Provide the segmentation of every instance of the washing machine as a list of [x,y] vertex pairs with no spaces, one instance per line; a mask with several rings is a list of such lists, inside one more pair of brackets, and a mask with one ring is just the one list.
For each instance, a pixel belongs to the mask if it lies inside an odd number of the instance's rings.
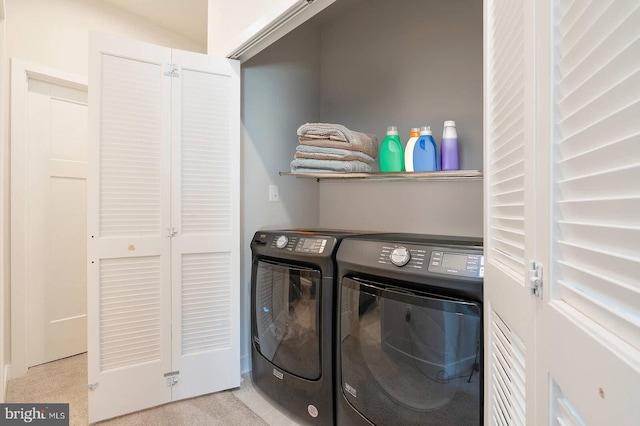
[[483,344],[482,299],[484,268],[482,239],[408,234],[381,234],[344,238],[337,253],[338,275],[338,305],[336,321],[336,420],[338,425],[482,425],[483,389]]
[[335,423],[335,389],[333,371],[333,348],[334,334],[336,270],[335,254],[342,239],[352,233],[341,231],[313,230],[270,230],[257,232],[252,241],[251,313],[252,379],[255,386],[286,412],[305,424],[331,425]]

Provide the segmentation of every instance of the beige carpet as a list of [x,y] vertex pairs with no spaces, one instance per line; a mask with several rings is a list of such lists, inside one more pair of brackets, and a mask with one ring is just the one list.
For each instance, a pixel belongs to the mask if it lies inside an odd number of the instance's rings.
[[[70,426],[84,426],[88,424],[87,407],[87,362],[86,353],[54,362],[30,368],[25,376],[9,381],[7,390],[6,403],[38,403],[57,402],[70,404]],[[239,425],[267,425],[267,423],[239,400],[229,390],[168,404],[95,424],[97,426],[141,426],[156,425],[160,426]]]

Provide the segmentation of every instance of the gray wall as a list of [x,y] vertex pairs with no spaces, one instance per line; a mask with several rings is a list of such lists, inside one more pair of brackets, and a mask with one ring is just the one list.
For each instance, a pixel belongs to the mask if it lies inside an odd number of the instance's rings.
[[[303,122],[319,120],[319,34],[314,26],[305,26],[284,38],[242,65],[242,102],[241,165],[242,172],[241,217],[241,253],[242,259],[241,282],[241,301],[242,369],[247,372],[249,365],[249,353],[250,323],[249,319],[251,258],[250,243],[254,233],[259,229],[272,228],[317,227],[319,220],[319,188],[316,181],[279,176],[278,171],[289,171],[297,143],[296,130]],[[268,184],[279,185],[281,202],[275,203],[268,201]]]
[[[318,121],[340,123],[352,129],[377,134],[381,141],[389,124],[397,125],[405,144],[410,127],[430,124],[438,143],[444,120],[456,119],[460,143],[462,169],[482,170],[482,0],[339,0],[322,13],[243,64],[242,193],[242,338],[243,372],[249,367],[251,238],[259,228],[328,228],[482,236],[482,181],[442,182],[416,181],[322,181],[278,176],[279,171],[289,171],[297,143],[296,130],[302,123]],[[269,203],[268,184],[279,184],[281,203]]]
[[[404,145],[411,127],[430,125],[436,141],[440,142],[444,120],[455,120],[458,132],[461,169],[482,170],[483,118],[483,3],[478,0],[340,0],[324,15],[315,19],[322,23],[321,42],[321,120],[327,122],[341,123],[354,130],[377,134],[380,143],[386,134],[386,125],[397,125]],[[465,182],[385,181],[349,182],[322,181],[320,185],[320,227],[482,236],[482,185],[480,181]]]
[[348,182],[344,181],[329,181],[320,183],[320,227],[387,232],[401,232],[482,237],[482,214],[482,180],[451,182],[404,181],[357,181]]
[[483,114],[483,2],[479,0],[338,0],[325,15],[317,18],[323,22],[321,48],[321,116],[323,121],[341,123],[352,129],[376,134],[380,141],[384,138],[387,125],[397,125],[404,144],[408,138],[410,128],[429,124],[436,140],[440,142],[444,120],[455,120],[458,130],[461,169],[482,170]]

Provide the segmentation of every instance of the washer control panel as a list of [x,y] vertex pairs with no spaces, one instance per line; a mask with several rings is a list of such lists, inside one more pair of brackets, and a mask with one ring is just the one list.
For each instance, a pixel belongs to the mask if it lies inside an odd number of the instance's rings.
[[296,246],[295,249],[296,252],[310,253],[321,254],[325,249],[328,240],[325,238],[300,237]]
[[483,255],[433,250],[431,253],[428,269],[429,272],[433,272],[454,275],[474,277],[484,277],[484,259]]
[[266,238],[270,239],[270,243],[267,243],[271,249],[280,250],[286,250],[291,252],[315,254],[321,254],[328,250],[332,249],[333,246],[330,238],[325,237],[321,237],[291,234],[271,234],[273,235],[262,234],[260,238]]

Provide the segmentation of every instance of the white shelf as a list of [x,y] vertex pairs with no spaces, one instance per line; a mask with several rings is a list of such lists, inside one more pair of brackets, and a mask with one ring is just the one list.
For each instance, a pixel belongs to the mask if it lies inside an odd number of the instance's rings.
[[459,170],[457,171],[419,172],[403,172],[385,173],[381,172],[361,173],[305,173],[279,172],[279,176],[292,176],[298,178],[306,178],[319,180],[405,180],[434,181],[451,181],[474,180],[483,180],[483,172],[476,170]]

